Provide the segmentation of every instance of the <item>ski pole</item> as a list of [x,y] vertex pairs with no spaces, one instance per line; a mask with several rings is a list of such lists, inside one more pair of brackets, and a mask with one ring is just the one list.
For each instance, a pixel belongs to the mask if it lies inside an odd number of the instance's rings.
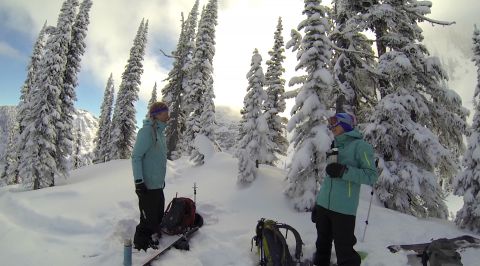
[[194,190],[194,203],[196,203],[196,201],[197,187],[196,182],[194,182],[194,188],[193,186]]
[[365,222],[365,226],[362,239],[362,242],[364,242],[367,228],[369,220],[369,219],[371,208],[373,197],[374,191],[373,187],[372,187],[370,203],[369,204],[368,212],[367,217]]

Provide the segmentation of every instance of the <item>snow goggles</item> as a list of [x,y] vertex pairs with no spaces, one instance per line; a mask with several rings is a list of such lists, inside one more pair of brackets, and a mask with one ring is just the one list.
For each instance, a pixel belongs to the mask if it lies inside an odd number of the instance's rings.
[[159,114],[163,112],[169,112],[168,106],[167,108],[166,106],[164,107],[157,108],[151,111],[150,114],[153,116]]
[[331,130],[340,124],[340,120],[339,122],[338,119],[334,116],[329,118],[328,119],[328,126],[327,126],[329,130]]
[[333,116],[329,118],[328,119],[328,127],[330,130],[334,128],[339,125],[347,132],[353,130],[354,124],[355,124],[354,119],[354,117],[346,113],[338,113]]

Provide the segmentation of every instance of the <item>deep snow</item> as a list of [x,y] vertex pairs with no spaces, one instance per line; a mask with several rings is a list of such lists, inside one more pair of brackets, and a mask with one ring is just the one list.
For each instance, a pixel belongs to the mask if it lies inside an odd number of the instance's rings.
[[[138,220],[137,198],[134,191],[130,160],[119,160],[86,167],[73,171],[70,179],[59,181],[56,187],[33,191],[24,191],[18,186],[0,187],[0,265],[122,265],[124,238],[131,238]],[[298,230],[304,241],[304,258],[313,255],[316,235],[314,224],[310,220],[310,213],[297,213],[282,192],[285,185],[286,172],[282,169],[268,166],[260,166],[258,178],[250,186],[244,187],[237,185],[237,160],[227,153],[215,153],[206,157],[206,165],[194,167],[184,158],[168,164],[165,194],[167,203],[176,195],[193,197],[193,183],[198,185],[197,204],[198,212],[204,216],[205,224],[190,241],[191,251],[171,250],[153,265],[203,265],[207,266],[242,265],[257,265],[258,259],[255,247],[251,253],[251,241],[257,220],[264,217],[290,224]],[[469,233],[458,229],[449,221],[434,219],[420,219],[383,208],[374,201],[365,240],[361,243],[370,197],[370,187],[363,187],[357,218],[356,235],[358,240],[357,249],[370,252],[363,265],[407,265],[407,253],[391,254],[385,247],[392,244],[424,242],[433,238],[452,237]],[[461,252],[464,265],[476,265],[480,256],[479,250],[470,249]],[[134,265],[138,265],[150,252],[134,252]],[[293,249],[293,236],[288,238]]]

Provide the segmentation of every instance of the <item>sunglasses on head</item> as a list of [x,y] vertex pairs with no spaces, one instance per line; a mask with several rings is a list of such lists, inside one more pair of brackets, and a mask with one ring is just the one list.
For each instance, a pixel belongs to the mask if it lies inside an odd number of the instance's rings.
[[169,112],[169,111],[168,107],[160,107],[162,108],[154,109],[150,114],[153,116],[159,114],[163,112]]

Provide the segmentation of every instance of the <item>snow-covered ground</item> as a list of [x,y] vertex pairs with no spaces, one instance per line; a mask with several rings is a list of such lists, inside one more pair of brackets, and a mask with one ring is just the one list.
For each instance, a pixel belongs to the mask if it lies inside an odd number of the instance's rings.
[[[123,265],[123,239],[132,237],[138,218],[137,198],[134,192],[130,160],[119,160],[90,166],[73,171],[70,178],[61,182],[55,187],[34,191],[24,191],[17,186],[0,187],[0,265]],[[258,265],[256,249],[251,252],[251,241],[258,218],[264,217],[290,224],[298,230],[304,241],[304,257],[312,257],[316,235],[314,224],[310,220],[310,213],[297,213],[282,193],[286,174],[283,169],[261,165],[257,180],[249,187],[241,187],[236,183],[237,169],[237,160],[227,153],[216,153],[208,157],[204,166],[192,167],[185,158],[169,163],[165,193],[167,204],[175,195],[193,197],[193,183],[198,185],[197,203],[198,211],[205,218],[205,224],[190,241],[191,251],[171,250],[153,265],[200,265],[211,266],[238,265]],[[469,233],[457,229],[451,222],[433,219],[423,220],[386,209],[374,202],[365,241],[361,242],[370,196],[370,188],[364,187],[357,216],[356,234],[359,241],[356,248],[370,253],[362,265],[407,265],[406,253],[392,254],[385,247],[392,244],[424,242],[433,238],[452,237]],[[470,249],[461,252],[464,265],[477,265],[480,255],[479,250]],[[134,252],[134,265],[138,265],[147,255],[143,252]],[[288,240],[293,245],[293,238],[290,234]]]

